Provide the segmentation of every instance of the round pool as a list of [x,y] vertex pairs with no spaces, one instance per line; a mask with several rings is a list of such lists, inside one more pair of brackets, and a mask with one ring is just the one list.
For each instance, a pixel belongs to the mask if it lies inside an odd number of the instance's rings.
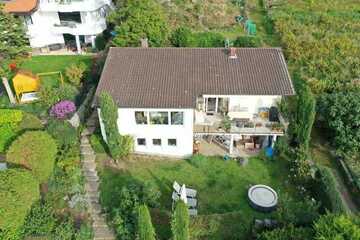
[[277,205],[278,201],[278,197],[276,192],[270,187],[265,185],[256,185],[251,187],[248,191],[248,196],[250,203],[251,206],[256,209],[263,212],[269,212],[275,209]]

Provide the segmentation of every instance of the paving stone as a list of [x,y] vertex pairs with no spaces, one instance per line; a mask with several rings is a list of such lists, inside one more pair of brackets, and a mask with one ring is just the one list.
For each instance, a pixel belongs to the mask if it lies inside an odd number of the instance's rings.
[[96,165],[95,161],[89,161],[87,162],[83,162],[82,164],[83,168],[89,170],[93,171],[96,170]]

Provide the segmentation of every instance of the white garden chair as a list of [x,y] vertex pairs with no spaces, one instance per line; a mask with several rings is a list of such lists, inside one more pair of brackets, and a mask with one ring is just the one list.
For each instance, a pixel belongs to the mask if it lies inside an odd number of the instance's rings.
[[[197,191],[195,189],[187,188],[186,189],[186,194],[188,198],[195,198],[197,194]],[[173,187],[173,188],[178,195],[182,194],[181,193],[181,186],[175,181],[174,180]]]

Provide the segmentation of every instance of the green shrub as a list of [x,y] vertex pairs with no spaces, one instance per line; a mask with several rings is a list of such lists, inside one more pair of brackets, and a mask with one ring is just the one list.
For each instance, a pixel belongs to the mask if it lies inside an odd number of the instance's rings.
[[73,145],[78,143],[78,137],[76,129],[73,128],[70,123],[66,121],[56,120],[51,120],[48,125],[46,131],[53,137],[57,143],[57,145],[61,148],[68,146]]
[[183,201],[177,201],[175,209],[172,217],[171,226],[173,237],[174,240],[188,240],[189,238],[189,216],[188,209],[186,205]]
[[69,100],[74,102],[76,97],[77,96],[79,92],[76,87],[69,85],[71,84],[64,84],[58,87],[46,86],[41,87],[40,90],[39,94],[42,105],[46,107],[46,108],[50,108],[52,106],[56,103],[62,100]]
[[360,239],[360,229],[359,220],[360,220],[358,216],[353,218],[346,215],[340,215],[328,214],[323,216],[314,224],[315,234],[315,240],[333,240],[337,239],[346,240],[350,240]]
[[41,122],[39,118],[32,114],[28,113],[23,113],[23,117],[21,121],[18,126],[19,130],[19,131],[30,130],[39,130],[43,128],[43,124]]
[[260,47],[262,45],[261,40],[259,37],[253,36],[239,36],[234,42],[234,47],[255,47],[253,48]]
[[90,136],[90,143],[92,147],[96,153],[105,153],[106,151],[105,146],[106,148],[106,143],[103,141],[102,136],[95,134],[94,134]]
[[141,240],[155,240],[156,238],[155,231],[151,221],[151,218],[150,213],[147,206],[145,205],[140,205],[138,209],[138,239]]
[[5,151],[13,140],[16,138],[17,134],[17,130],[16,125],[12,124],[3,124],[1,125],[0,126],[0,152],[5,152]]
[[9,169],[4,171],[0,171],[0,239],[4,239],[15,240],[20,239],[20,228],[23,224],[26,216],[32,205],[40,197],[38,181],[32,176],[30,172],[22,169]]
[[100,51],[104,50],[106,46],[106,41],[103,35],[104,34],[100,34],[96,36],[95,43],[96,49]]
[[80,86],[81,82],[82,78],[83,79],[86,68],[86,65],[82,62],[78,64],[72,64],[68,67],[66,68],[65,73],[66,76],[68,81],[72,84],[76,86]]
[[52,240],[73,240],[75,233],[74,223],[73,223],[72,219],[68,218],[56,226],[52,235]]
[[202,47],[206,48],[215,47],[224,47],[225,38],[224,37],[222,34],[215,32],[200,32],[194,34],[194,38],[196,39],[196,47]]
[[173,46],[178,47],[190,47],[193,43],[193,34],[190,28],[184,27],[179,27],[173,32],[170,38],[170,40]]
[[55,223],[56,220],[54,216],[52,208],[47,203],[43,204],[39,201],[33,205],[29,213],[26,218],[25,223],[23,227],[23,233],[27,236],[32,236],[30,235],[39,236],[50,236],[51,233],[55,226],[56,222]]
[[7,157],[6,158],[9,163],[20,165],[25,168],[30,170],[38,181],[42,183],[48,179],[53,170],[57,149],[56,143],[50,135],[43,131],[27,131],[15,140],[11,145],[7,153]]
[[225,39],[223,35],[219,33],[215,32],[192,32],[189,28],[185,27],[180,27],[174,31],[171,36],[170,40],[173,45],[177,47],[223,47],[224,45]]
[[335,213],[339,213],[339,214],[348,212],[348,209],[346,205],[343,201],[341,195],[339,191],[339,187],[336,179],[330,168],[326,167],[319,167],[319,171],[318,172],[320,176],[319,179],[319,190],[318,192],[320,193],[321,199],[324,205],[329,208]]
[[76,233],[75,240],[89,240],[93,239],[93,231],[91,226],[86,224],[82,224],[78,232]]
[[256,239],[259,240],[302,240],[309,239],[307,240],[313,239],[313,232],[311,228],[295,227],[294,226],[290,224],[285,227],[276,229],[271,231],[266,231],[260,234]]
[[23,117],[23,115],[22,111],[18,110],[8,109],[0,109],[0,125],[10,123],[17,123],[21,121]]

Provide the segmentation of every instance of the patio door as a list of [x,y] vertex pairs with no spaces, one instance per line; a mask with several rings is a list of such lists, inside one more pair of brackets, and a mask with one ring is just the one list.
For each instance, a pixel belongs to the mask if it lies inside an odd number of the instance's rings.
[[217,98],[213,97],[210,97],[205,99],[206,105],[206,113],[208,114],[212,114],[216,113],[217,107]]

